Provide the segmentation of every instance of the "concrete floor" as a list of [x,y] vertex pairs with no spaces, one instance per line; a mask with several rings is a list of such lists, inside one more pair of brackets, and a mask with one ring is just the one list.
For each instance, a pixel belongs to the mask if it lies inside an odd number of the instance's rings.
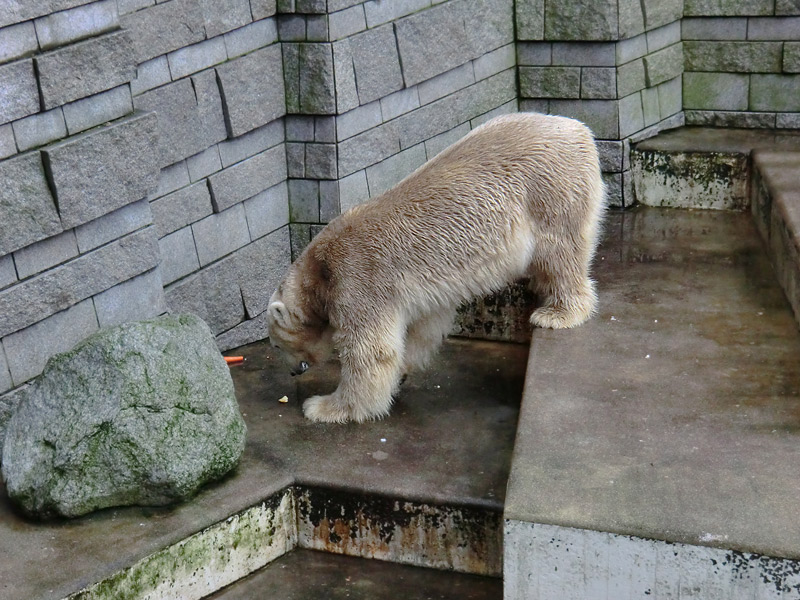
[[568,331],[536,330],[533,334],[528,374],[504,516],[509,519],[758,553],[776,557],[800,559],[800,334],[748,213],[641,208],[608,218],[606,240],[598,253],[596,270],[601,300],[599,312],[587,325]]
[[[265,343],[255,344],[236,350],[247,358],[245,363],[232,369],[237,395],[248,426],[248,444],[237,471],[223,481],[209,487],[192,501],[173,508],[136,508],[110,509],[74,521],[39,524],[26,521],[14,513],[0,487],[0,598],[60,599],[204,528],[246,508],[295,483],[422,502],[472,507],[502,513],[528,349],[525,345],[451,339],[427,372],[409,377],[388,420],[358,425],[312,424],[302,417],[300,399],[332,388],[333,364],[294,379]],[[277,402],[284,394],[290,398],[287,404]]]
[[405,600],[501,600],[503,595],[502,579],[455,573],[395,564],[376,560],[368,561],[362,559],[306,550],[295,550],[241,581],[209,597],[209,600],[252,600],[258,598],[279,598],[283,600],[341,600],[345,599],[394,600],[401,598]]

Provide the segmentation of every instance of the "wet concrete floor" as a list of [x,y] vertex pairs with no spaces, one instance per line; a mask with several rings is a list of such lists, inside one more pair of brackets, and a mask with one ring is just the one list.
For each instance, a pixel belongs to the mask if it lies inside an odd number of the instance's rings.
[[535,330],[532,339],[530,362],[506,504],[506,518],[739,550],[797,559],[800,554],[800,333],[748,213],[641,208],[609,217],[605,240],[598,253],[596,272],[601,300],[598,314],[583,327],[566,331]]
[[[293,378],[266,343],[256,343],[228,353],[246,356],[246,362],[231,369],[240,406],[249,429],[246,450],[236,471],[224,480],[205,489],[192,501],[170,508],[114,508],[72,521],[40,524],[27,521],[14,513],[0,484],[0,598],[59,599],[107,576],[162,548],[175,543],[294,484],[429,503],[472,507],[502,513],[528,351],[527,345],[451,339],[427,371],[408,377],[389,418],[378,422],[342,425],[310,423],[302,416],[301,399],[334,388],[335,364]],[[288,395],[288,404],[277,401]]]
[[296,550],[275,561],[243,580],[209,597],[209,600],[251,600],[257,598],[279,598],[283,600],[399,600],[502,600],[502,579],[433,570],[373,560],[367,560],[307,550]]

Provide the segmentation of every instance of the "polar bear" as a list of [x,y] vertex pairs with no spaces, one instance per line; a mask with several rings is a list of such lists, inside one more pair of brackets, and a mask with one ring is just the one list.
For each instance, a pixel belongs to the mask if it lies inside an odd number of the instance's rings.
[[604,204],[604,191],[597,150],[590,129],[574,119],[530,113],[499,116],[478,127],[385,193],[336,217],[316,236],[290,268],[269,302],[267,318],[271,343],[285,355],[297,374],[337,353],[342,367],[339,386],[332,394],[306,399],[302,410],[310,420],[328,422],[364,421],[387,416],[402,375],[425,366],[453,325],[456,308],[466,300],[493,292],[524,276],[529,276],[541,303],[530,318],[533,325],[550,328],[571,328],[591,317],[597,302],[589,267],[595,251]]

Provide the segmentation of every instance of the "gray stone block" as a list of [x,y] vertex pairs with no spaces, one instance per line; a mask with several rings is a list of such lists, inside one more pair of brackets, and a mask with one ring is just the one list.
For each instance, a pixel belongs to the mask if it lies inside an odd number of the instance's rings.
[[0,124],[13,121],[35,113],[39,111],[39,94],[34,74],[33,61],[30,59],[26,59],[0,66]]
[[264,312],[257,316],[244,321],[229,330],[219,334],[216,338],[216,342],[220,352],[222,352],[248,344],[266,339],[269,335],[267,313]]
[[496,74],[502,71],[516,66],[516,53],[514,44],[508,44],[489,53],[479,57],[473,61],[474,73],[474,77],[476,81],[481,80]]
[[0,160],[4,159],[12,155],[17,153],[17,149],[12,126],[9,122],[9,124],[0,125]]
[[644,127],[648,127],[660,121],[661,119],[661,115],[659,103],[658,90],[655,86],[641,91],[641,97],[644,123]]
[[616,48],[616,65],[623,65],[634,60],[642,57],[648,53],[646,35],[642,34],[633,38],[621,40],[615,44]]
[[783,64],[782,68],[784,73],[800,73],[800,43],[790,42],[786,42],[784,45],[783,60]]
[[157,198],[189,185],[190,180],[186,161],[182,161],[161,169],[159,174],[157,191],[152,194],[151,198]]
[[800,16],[795,17],[769,18],[754,18],[748,19],[748,29],[747,40],[771,40],[800,41]]
[[326,42],[329,40],[328,15],[324,14],[320,14],[316,15],[306,15],[306,41]]
[[608,100],[584,100],[580,101],[570,100],[550,100],[550,114],[568,116],[576,119],[587,125],[593,132],[596,139],[619,139],[619,122],[618,101]]
[[790,75],[752,74],[750,81],[750,94],[749,109],[756,111],[800,112],[800,75]]
[[301,42],[306,41],[306,21],[305,16],[301,15],[287,14],[283,14],[279,13],[277,23],[279,40],[283,42]]
[[9,335],[3,339],[3,345],[8,356],[9,367],[14,385],[19,385],[40,374],[49,358],[54,355],[69,350],[80,341],[98,329],[94,306],[91,299],[87,299],[24,329]]
[[217,71],[222,97],[225,119],[229,137],[236,137],[272,121],[286,114],[285,95],[281,49],[278,43],[238,58],[218,67]]
[[117,31],[48,52],[35,58],[43,108],[48,109],[104,91],[131,81],[135,75],[135,65],[130,37],[126,31]]
[[282,43],[286,95],[286,108],[288,113],[305,114],[336,114],[336,98],[334,90],[334,71],[332,45],[324,43]]
[[8,224],[13,223],[14,227],[4,226],[0,227],[0,256],[37,241],[61,232],[63,228],[48,186],[39,153],[33,152],[14,157],[0,162],[0,181],[4,182],[0,189],[0,223]]
[[441,73],[448,71],[471,59],[471,32],[467,31],[465,21],[468,11],[463,1],[440,5],[404,18],[394,24],[405,83],[406,87],[414,85]]
[[580,81],[581,69],[577,67],[519,67],[520,93],[522,97],[531,98],[580,98]]
[[337,137],[339,141],[346,139],[380,125],[383,121],[381,109],[381,104],[378,100],[373,102],[359,107],[340,115],[336,119],[337,125],[336,129]]
[[677,43],[681,42],[681,21],[676,21],[669,24],[647,32],[646,36],[648,52],[652,53]]
[[301,142],[307,142],[314,141],[314,117],[308,116],[287,115],[285,122],[286,141]]
[[[344,177],[375,163],[379,162],[400,151],[400,144],[398,135],[393,121],[374,128],[339,143],[338,154],[338,169],[340,177]],[[412,116],[415,113],[407,113]]]
[[0,292],[0,337],[16,332],[81,301],[155,267],[160,259],[154,228],[148,227],[78,257],[60,266],[23,281]]
[[155,0],[117,0],[118,6],[119,14],[123,15],[137,11],[155,4]]
[[420,104],[424,105],[443,97],[468,86],[475,82],[475,77],[472,61],[465,64],[450,71],[441,74],[417,85]]
[[319,221],[319,182],[315,180],[299,179],[289,179],[288,184],[289,207],[290,215],[290,222],[295,223],[306,223],[310,222],[315,223]]
[[645,22],[644,5],[646,0],[618,0],[618,20],[619,38],[629,38],[636,35],[642,34],[645,30]]
[[683,40],[745,40],[747,36],[747,17],[698,17],[696,18],[684,18],[681,22],[681,36]]
[[305,177],[313,179],[337,179],[336,144],[307,143],[305,146]]
[[592,66],[599,67],[616,65],[616,45],[612,43],[584,42],[561,42],[552,44],[552,64],[559,66]]
[[388,24],[353,36],[349,39],[354,65],[357,90],[360,104],[364,104],[380,98],[400,89],[403,87],[403,76],[401,70],[393,26]]
[[227,52],[228,58],[232,59],[248,53],[260,48],[271,45],[278,40],[278,36],[277,27],[274,19],[263,19],[236,30],[229,32],[224,35],[224,41]]
[[341,208],[339,194],[339,184],[338,180],[324,181],[319,182],[320,189],[319,193],[320,197],[320,222],[324,223],[328,223],[341,213]]
[[314,118],[314,141],[325,143],[333,143],[337,141],[336,134],[336,117],[323,116]]
[[517,32],[517,38],[520,40],[544,40],[544,0],[517,0],[515,8],[515,13]]
[[685,67],[687,71],[758,73],[780,72],[782,57],[782,42],[775,42],[699,41],[686,41],[684,45]]
[[587,67],[581,69],[581,98],[592,99],[615,99],[617,95],[616,69],[609,67]]
[[158,316],[166,312],[166,303],[164,297],[162,280],[160,270],[157,268],[133,278],[93,297],[98,322],[100,327],[109,327],[123,323],[147,319]]
[[281,182],[287,177],[286,158],[283,146],[277,146],[225,169],[209,177],[208,181],[212,196],[212,201],[215,212],[220,212]]
[[169,69],[168,60],[166,56],[161,56],[145,62],[138,65],[136,77],[131,82],[131,87],[132,95],[136,96],[154,88],[167,84],[171,81],[171,77]]
[[679,21],[683,15],[683,0],[645,0],[641,3],[644,9],[645,29],[649,31],[655,28]]
[[160,274],[163,284],[167,285],[198,270],[200,266],[196,246],[191,227],[187,226],[163,237],[158,242],[161,257],[160,268]]
[[[0,345],[0,393],[4,392],[12,388],[13,384],[7,364],[4,352]],[[10,406],[11,403],[7,400],[6,395],[0,398],[0,436],[4,435],[5,426],[13,411],[17,404]]]
[[293,223],[289,225],[291,254],[292,261],[297,260],[311,240],[312,239],[311,228],[310,224]]
[[800,2],[797,0],[775,0],[775,15],[800,15]]
[[617,89],[620,97],[624,97],[644,88],[646,84],[646,79],[644,63],[644,59],[636,59],[617,68]]
[[192,313],[202,318],[216,335],[239,324],[245,317],[242,295],[235,268],[237,264],[235,255],[210,266],[199,272],[169,286],[165,290],[165,298],[171,313]]
[[[144,197],[156,189],[158,172],[157,158],[152,150],[157,140],[156,114],[151,113],[139,113],[103,128],[87,132],[45,148],[42,152],[49,179],[52,183],[59,209],[61,220],[65,228],[75,227]],[[97,173],[103,173],[104,177],[98,177]]]
[[223,37],[217,37],[172,51],[167,55],[170,72],[174,81],[226,61],[228,57]]
[[134,45],[134,56],[137,64],[178,49],[201,41],[205,38],[204,19],[198,0],[172,0],[172,1],[158,4],[121,17],[122,27],[130,32]]
[[643,58],[645,70],[645,79],[648,87],[652,87],[679,76],[683,73],[684,65],[683,59],[684,55],[683,49],[681,43],[677,43],[656,52],[649,54]]
[[116,0],[103,0],[83,5],[72,9],[47,15],[39,18],[34,21],[40,48],[46,50],[98,35],[115,29],[120,25]]
[[380,108],[383,121],[388,121],[413,110],[420,107],[420,103],[418,91],[418,85],[413,87],[401,90],[390,95],[380,99]]
[[207,37],[211,38],[246,25],[252,21],[250,6],[249,0],[229,0],[225,2],[220,2],[217,0],[200,0],[201,7],[204,17],[205,28]]
[[768,15],[772,14],[773,6],[773,2],[765,2],[762,0],[684,0],[684,16],[747,16]]
[[12,126],[19,151],[23,151],[46,144],[67,136],[67,130],[61,106],[49,111],[38,113],[14,122]]
[[545,7],[545,25],[544,30],[546,40],[600,41],[617,39],[619,26],[616,0],[600,0],[589,3],[582,0],[565,0],[561,2],[546,2]]
[[23,279],[62,263],[78,255],[78,248],[74,231],[70,230],[22,248],[14,252],[14,261],[19,279]]
[[683,108],[688,109],[721,110],[747,110],[750,84],[750,77],[746,74],[685,72],[683,76]]
[[367,168],[366,173],[370,196],[375,197],[387,191],[427,161],[427,156],[424,144],[419,144],[400,152],[386,160]]
[[283,182],[250,198],[244,202],[246,217],[251,239],[255,240],[289,224],[288,182]]
[[439,153],[460,139],[470,131],[470,123],[465,123],[436,136],[424,142],[427,160],[431,159]]
[[154,224],[159,238],[171,233],[208,216],[213,212],[209,190],[205,180],[176,191],[151,202],[150,207]]
[[216,145],[186,159],[186,163],[189,173],[190,181],[195,182],[205,178],[205,177],[222,169],[222,166],[218,148]]
[[0,29],[0,64],[31,55],[38,50],[38,44],[35,29],[33,23],[29,21]]
[[620,173],[623,169],[623,154],[625,150],[623,142],[614,140],[599,140],[596,142],[599,154],[601,169],[604,172]]
[[359,100],[356,87],[355,72],[353,61],[352,53],[349,40],[344,40],[332,44],[332,48],[335,88],[336,112],[342,114],[359,106]]
[[0,257],[0,289],[2,289],[17,282],[17,276],[12,254],[7,254],[7,255]]
[[133,102],[129,85],[124,85],[90,97],[78,100],[63,107],[64,118],[66,122],[67,131],[72,135],[84,131],[100,124],[115,120],[133,112]]
[[142,199],[80,226],[74,229],[79,250],[82,254],[137,230],[145,227],[153,222],[151,211],[147,199]]
[[780,129],[800,129],[800,114],[795,112],[793,113],[778,113],[776,116],[775,126]]
[[516,44],[517,54],[517,62],[519,66],[548,66],[552,65],[552,48],[553,44],[542,42],[540,43],[520,43]]
[[[357,5],[347,9],[333,13],[328,15],[330,40],[333,41],[345,38],[368,28],[363,5]],[[372,28],[378,23],[370,24]]]
[[283,121],[277,120],[234,139],[220,143],[218,147],[223,167],[228,167],[265,150],[281,144],[285,138]]
[[737,111],[734,112],[720,111],[685,110],[686,125],[693,125],[709,127],[719,127],[753,129],[753,128],[764,129],[771,129],[777,126],[776,113],[772,112],[768,113],[762,113],[749,111],[745,112]]
[[241,293],[246,311],[249,316],[259,315],[267,309],[270,296],[277,287],[290,265],[290,244],[288,227],[282,227],[276,231],[255,241],[236,253],[234,257],[239,278]]
[[514,43],[514,0],[471,0],[465,3],[466,12],[464,25],[469,24],[469,59],[475,58],[510,43]]
[[254,20],[264,19],[276,15],[276,0],[250,0],[251,12]]
[[160,166],[164,167],[196,154],[225,139],[227,135],[223,114],[222,104],[214,72],[208,71],[150,91],[134,98],[134,107],[139,110],[154,111],[158,114],[159,144]]
[[673,80],[661,84],[657,87],[659,98],[659,105],[661,112],[661,118],[665,119],[682,111],[683,105],[682,91],[683,89],[681,76]]
[[369,199],[369,190],[366,175],[366,170],[361,170],[339,179],[339,200],[341,213]]
[[620,138],[625,138],[641,130],[645,127],[641,93],[637,92],[619,100],[618,104],[619,116],[619,134]]
[[291,178],[301,178],[305,177],[305,143],[287,143],[286,146],[287,168],[287,175]]

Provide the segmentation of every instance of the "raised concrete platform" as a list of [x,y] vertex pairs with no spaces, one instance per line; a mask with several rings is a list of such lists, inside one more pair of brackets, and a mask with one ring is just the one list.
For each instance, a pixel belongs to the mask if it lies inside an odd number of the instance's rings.
[[505,577],[506,599],[609,599],[650,597],[719,599],[800,598],[800,334],[748,213],[641,208],[610,216],[596,268],[601,300],[599,314],[583,327],[565,331],[536,330],[533,334],[529,366],[506,501]]

